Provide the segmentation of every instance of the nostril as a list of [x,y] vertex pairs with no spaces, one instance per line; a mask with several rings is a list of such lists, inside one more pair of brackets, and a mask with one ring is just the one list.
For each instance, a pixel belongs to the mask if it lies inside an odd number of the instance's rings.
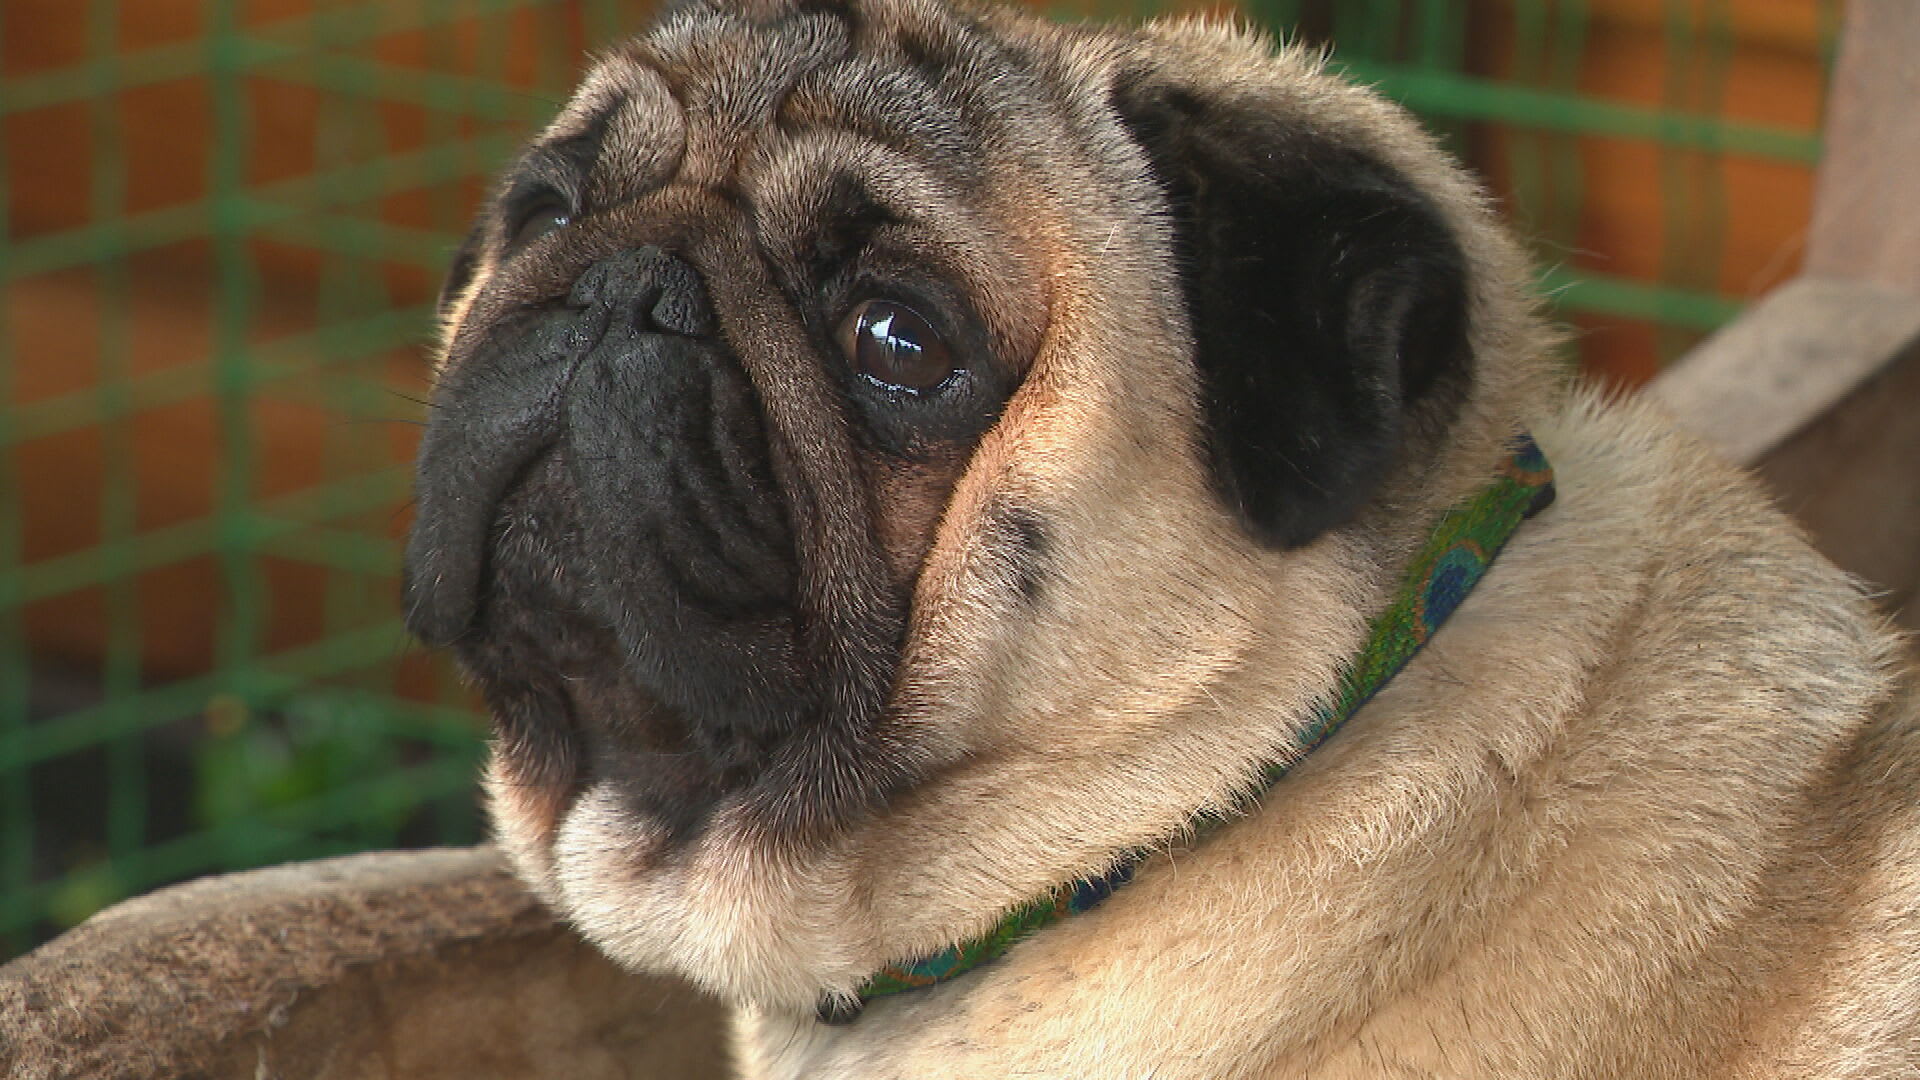
[[610,279],[616,274],[616,259],[600,260],[588,268],[575,282],[569,293],[568,301],[571,306],[583,308],[594,306],[599,303],[612,292]]
[[700,290],[669,290],[662,293],[651,309],[650,316],[653,327],[660,331],[690,337],[702,337],[712,333],[712,315]]
[[579,276],[569,294],[569,304],[582,308],[604,307],[612,312],[630,312],[631,325],[637,333],[658,332],[693,337],[708,336],[713,330],[713,317],[702,282],[696,272],[681,259],[655,246],[626,250],[596,263]]

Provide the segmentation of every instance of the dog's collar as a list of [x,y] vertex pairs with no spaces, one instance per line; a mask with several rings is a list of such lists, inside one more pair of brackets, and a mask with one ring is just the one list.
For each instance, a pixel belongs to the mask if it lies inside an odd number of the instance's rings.
[[[1346,670],[1335,692],[1303,727],[1296,754],[1266,766],[1254,800],[1378,692],[1433,635],[1475,585],[1521,522],[1554,501],[1553,471],[1531,436],[1519,435],[1495,482],[1447,512],[1411,563],[1390,605],[1372,621],[1368,643]],[[986,933],[911,962],[884,967],[857,990],[857,999],[825,997],[818,1008],[821,1021],[844,1024],[857,1017],[866,1001],[950,980],[998,956],[1042,927],[1096,906],[1132,877],[1138,866],[1159,847],[1144,847],[1121,854],[1106,875],[1064,884],[1010,911]],[[1201,812],[1190,823],[1190,832],[1197,836],[1229,820],[1215,812]]]

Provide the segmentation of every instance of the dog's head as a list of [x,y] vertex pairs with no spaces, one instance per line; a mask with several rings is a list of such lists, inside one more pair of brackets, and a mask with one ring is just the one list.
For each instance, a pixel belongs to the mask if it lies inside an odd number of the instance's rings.
[[753,1],[685,6],[597,63],[572,101],[505,176],[446,287],[444,356],[419,466],[419,514],[407,555],[409,624],[428,643],[452,646],[485,695],[498,727],[489,783],[500,837],[527,880],[619,959],[682,970],[725,994],[798,1007],[855,984],[878,964],[953,941],[1012,903],[1177,825],[1200,802],[1227,798],[1333,677],[1410,538],[1490,469],[1526,389],[1539,338],[1522,293],[1522,269],[1467,185],[1399,111],[1320,72],[1315,57],[1202,23],[1108,32],[916,0]]

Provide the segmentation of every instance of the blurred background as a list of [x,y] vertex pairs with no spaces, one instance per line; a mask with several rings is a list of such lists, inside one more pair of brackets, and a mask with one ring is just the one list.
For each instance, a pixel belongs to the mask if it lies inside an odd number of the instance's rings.
[[[397,619],[399,541],[406,527],[410,460],[428,390],[429,301],[489,175],[562,101],[589,51],[641,26],[649,4],[569,0],[0,0],[0,847],[0,960],[120,898],[199,874],[376,847],[475,842],[483,833],[473,788],[485,725],[447,666],[409,642]],[[1243,15],[1274,30],[1333,45],[1336,64],[1417,110],[1487,181],[1507,213],[1530,238],[1576,362],[1603,378],[1637,385],[1799,267],[1840,0],[1252,0]],[[1171,7],[1049,7],[1058,16],[1143,17]]]

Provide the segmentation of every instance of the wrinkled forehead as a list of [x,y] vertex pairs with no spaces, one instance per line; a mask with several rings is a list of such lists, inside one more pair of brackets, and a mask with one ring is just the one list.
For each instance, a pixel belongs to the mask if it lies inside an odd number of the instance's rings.
[[757,3],[692,6],[671,13],[651,32],[603,57],[541,141],[528,164],[537,172],[543,158],[559,157],[555,171],[586,165],[584,204],[615,207],[670,183],[752,198],[797,172],[818,176],[823,154],[843,173],[863,176],[881,199],[932,184],[957,195],[978,186],[981,169],[1012,142],[1006,134],[1046,121],[1034,107],[1037,82],[1020,55],[945,6],[891,0],[868,7]]

